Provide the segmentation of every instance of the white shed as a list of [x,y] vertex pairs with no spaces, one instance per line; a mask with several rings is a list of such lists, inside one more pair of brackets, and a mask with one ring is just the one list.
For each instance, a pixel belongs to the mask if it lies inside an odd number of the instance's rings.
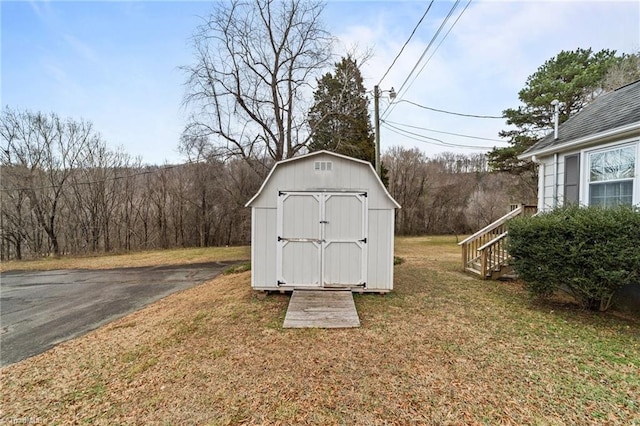
[[395,209],[401,207],[389,194],[369,162],[325,151],[320,151],[278,162],[273,168],[257,193],[245,206],[252,208],[252,288],[259,290],[283,290],[337,288],[349,288],[354,291],[387,292],[393,289],[394,224]]

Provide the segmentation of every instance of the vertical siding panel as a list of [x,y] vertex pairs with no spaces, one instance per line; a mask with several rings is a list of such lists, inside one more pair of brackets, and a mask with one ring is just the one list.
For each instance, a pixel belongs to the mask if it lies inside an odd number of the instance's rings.
[[252,280],[254,287],[258,287],[273,286],[276,282],[276,219],[276,209],[270,209],[256,208],[254,211],[255,218],[254,219],[255,227],[253,231],[252,252]]
[[538,171],[538,196],[537,203],[539,212],[545,210],[544,194],[545,178],[545,163],[540,163]]
[[395,266],[394,262],[395,250],[395,209],[390,209],[387,214],[387,226],[386,226],[389,237],[389,242],[387,246],[389,249],[390,262],[388,259],[389,264],[388,277],[388,289],[393,291],[394,285],[394,276]]
[[251,210],[251,263],[252,267],[251,272],[251,286],[255,288],[256,286],[256,282],[259,282],[259,277],[257,276],[253,267],[257,264],[256,259],[256,254],[258,250],[258,243],[256,239],[256,228],[257,230],[256,222],[258,218],[257,210],[254,206]]
[[393,260],[393,253],[391,249],[393,242],[393,235],[391,232],[391,227],[392,221],[389,219],[393,210],[379,210],[380,217],[379,224],[379,233],[384,236],[380,241],[382,254],[379,262],[380,274],[382,279],[381,284],[385,289],[389,289],[392,285],[390,276]]
[[276,219],[276,215],[277,209],[274,208],[270,209],[265,209],[265,230],[264,255],[264,286],[277,286],[276,267],[277,234]]
[[264,256],[265,250],[265,215],[266,209],[254,208],[253,213],[254,225],[252,243],[252,267],[253,283],[254,287],[258,287],[264,284],[265,270],[265,265],[266,265]]
[[544,182],[544,204],[545,210],[549,210],[553,208],[554,203],[553,196],[553,179],[554,177],[553,156],[549,156],[544,158],[545,169]]
[[367,288],[371,289],[378,288],[377,284],[379,280],[377,264],[379,258],[378,253],[379,239],[377,234],[378,230],[378,216],[375,210],[369,210],[368,215],[368,248],[367,271]]
[[389,227],[390,223],[389,219],[392,215],[393,210],[369,210],[369,230],[368,265],[368,283],[367,288],[372,289],[387,290],[392,287],[390,266],[392,266],[393,229]]

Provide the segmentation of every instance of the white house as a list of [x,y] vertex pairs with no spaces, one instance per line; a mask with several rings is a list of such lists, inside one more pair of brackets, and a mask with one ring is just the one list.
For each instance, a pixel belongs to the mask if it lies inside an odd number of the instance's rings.
[[252,208],[252,288],[268,291],[276,290],[347,288],[354,291],[375,292],[387,292],[393,289],[394,222],[395,208],[401,208],[387,191],[369,162],[325,151],[321,151],[278,162],[273,168],[257,193],[245,206]]
[[558,127],[557,131],[546,136],[521,155],[519,159],[530,159],[539,164],[538,207],[540,211],[549,210],[568,202],[578,203],[582,205],[612,205],[621,204],[636,205],[640,204],[640,80],[600,96],[593,102]]

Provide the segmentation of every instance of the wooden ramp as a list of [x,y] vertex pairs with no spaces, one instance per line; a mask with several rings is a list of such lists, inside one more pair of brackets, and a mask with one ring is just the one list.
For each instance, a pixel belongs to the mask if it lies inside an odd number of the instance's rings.
[[353,299],[352,291],[348,290],[295,290],[292,294],[284,322],[283,328],[348,328],[359,327],[360,323]]

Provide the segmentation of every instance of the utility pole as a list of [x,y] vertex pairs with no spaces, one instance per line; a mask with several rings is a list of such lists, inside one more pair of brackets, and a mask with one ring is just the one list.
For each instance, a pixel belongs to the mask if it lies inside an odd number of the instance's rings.
[[[380,128],[379,105],[379,100],[381,92],[378,85],[374,85],[374,116],[375,138],[375,169],[378,176],[381,177],[380,142]],[[393,87],[389,91],[389,97],[392,102],[396,98],[396,93]]]
[[379,107],[379,96],[380,94],[378,85],[374,85],[374,116],[375,138],[375,170],[377,175],[381,178],[380,152],[380,130]]

